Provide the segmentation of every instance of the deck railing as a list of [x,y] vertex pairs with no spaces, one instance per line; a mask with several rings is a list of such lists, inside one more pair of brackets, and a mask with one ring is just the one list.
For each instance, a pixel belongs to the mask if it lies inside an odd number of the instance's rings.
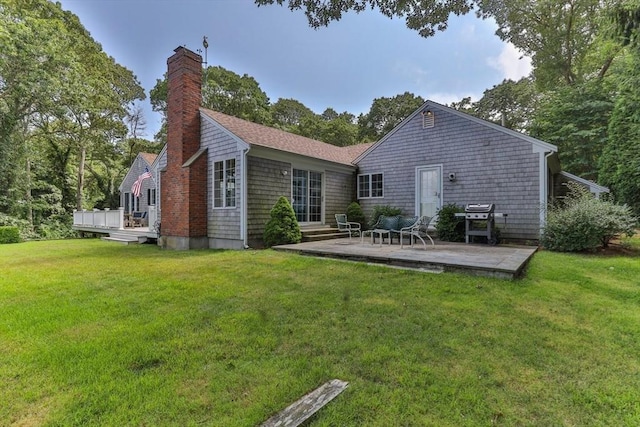
[[94,209],[92,210],[84,210],[80,211],[74,210],[73,215],[73,226],[79,226],[101,228],[120,229],[124,229],[124,208],[122,206],[116,210],[111,210],[107,208],[103,210]]

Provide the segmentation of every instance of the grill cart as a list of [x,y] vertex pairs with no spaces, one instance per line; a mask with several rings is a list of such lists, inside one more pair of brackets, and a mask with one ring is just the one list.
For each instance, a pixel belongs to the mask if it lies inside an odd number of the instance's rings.
[[491,245],[496,245],[498,242],[495,225],[495,214],[494,216],[495,205],[490,203],[491,204],[467,204],[465,208],[465,237],[466,243],[470,243],[470,237],[475,236],[487,237],[487,242]]

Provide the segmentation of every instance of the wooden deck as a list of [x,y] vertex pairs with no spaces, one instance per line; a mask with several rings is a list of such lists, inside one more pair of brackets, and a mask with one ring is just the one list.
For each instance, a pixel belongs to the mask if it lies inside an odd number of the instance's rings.
[[503,245],[491,246],[484,244],[471,244],[444,242],[436,241],[435,247],[428,244],[426,251],[421,243],[412,247],[406,245],[402,248],[396,243],[392,245],[384,244],[371,244],[370,238],[362,240],[355,237],[350,240],[346,238],[296,244],[275,246],[275,250],[289,251],[306,255],[328,257],[346,260],[383,264],[391,266],[416,269],[433,272],[459,272],[476,275],[510,279],[516,278],[522,275],[528,262],[536,251],[538,247]]

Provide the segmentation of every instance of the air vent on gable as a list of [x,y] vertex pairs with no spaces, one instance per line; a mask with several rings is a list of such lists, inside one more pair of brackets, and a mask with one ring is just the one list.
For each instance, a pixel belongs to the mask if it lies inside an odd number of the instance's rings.
[[423,124],[423,129],[435,127],[434,126],[434,119],[435,119],[433,111],[429,110],[426,110],[422,112]]

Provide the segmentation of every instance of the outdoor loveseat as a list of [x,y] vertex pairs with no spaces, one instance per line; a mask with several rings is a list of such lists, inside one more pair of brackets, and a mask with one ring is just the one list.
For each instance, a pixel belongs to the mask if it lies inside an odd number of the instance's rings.
[[381,243],[384,241],[385,235],[389,237],[389,244],[393,244],[393,237],[398,236],[402,248],[403,245],[403,237],[408,236],[412,245],[415,239],[420,239],[426,249],[426,243],[423,237],[428,238],[433,246],[434,242],[428,232],[435,231],[435,221],[437,221],[437,217],[431,218],[425,216],[421,217],[415,216],[408,217],[400,216],[389,216],[381,215],[371,229],[372,243],[375,243],[376,234],[380,237]]

